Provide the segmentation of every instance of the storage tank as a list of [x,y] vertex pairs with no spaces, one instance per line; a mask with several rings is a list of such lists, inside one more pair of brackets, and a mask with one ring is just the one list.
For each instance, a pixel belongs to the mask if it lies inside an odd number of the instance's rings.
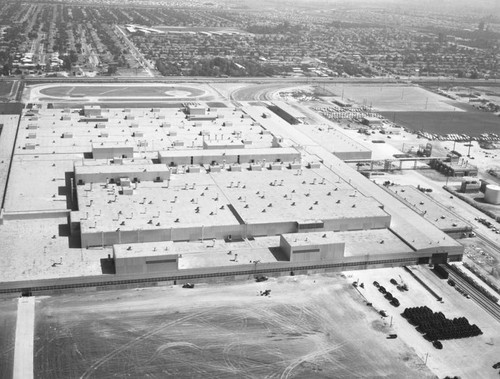
[[494,204],[500,204],[500,186],[496,185],[490,184],[486,186],[486,189],[484,198],[487,203]]

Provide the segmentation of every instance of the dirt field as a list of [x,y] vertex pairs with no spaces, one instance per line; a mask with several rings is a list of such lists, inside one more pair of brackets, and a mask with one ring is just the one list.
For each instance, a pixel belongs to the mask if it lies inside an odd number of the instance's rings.
[[15,332],[16,330],[17,304],[17,299],[10,299],[6,300],[0,299],[0,378],[4,379],[8,379],[12,378],[12,374],[14,358]]
[[0,100],[5,100],[8,96],[9,95],[12,88],[13,82],[1,82],[0,85]]
[[402,85],[345,85],[340,83],[327,85],[326,89],[337,96],[342,97],[346,100],[352,100],[358,104],[368,106],[372,105],[375,111],[428,111],[453,111],[455,107],[456,102],[439,95],[416,86]]
[[[363,302],[362,298],[347,280],[336,275],[331,277],[315,275],[279,278],[260,283],[234,283],[230,285],[199,285],[194,289],[183,289],[179,286],[131,291],[116,291],[39,299],[36,308],[35,347],[35,378],[110,378],[114,377],[233,378],[425,378],[434,377],[401,338],[389,340],[385,338],[391,331],[388,322]],[[271,289],[271,297],[258,296],[259,290]]]

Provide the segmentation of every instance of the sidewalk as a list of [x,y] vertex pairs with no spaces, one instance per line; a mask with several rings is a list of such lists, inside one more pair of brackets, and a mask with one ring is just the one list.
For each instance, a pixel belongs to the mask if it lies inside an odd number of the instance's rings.
[[33,359],[34,337],[34,325],[35,303],[35,297],[19,297],[15,341],[13,379],[33,379]]

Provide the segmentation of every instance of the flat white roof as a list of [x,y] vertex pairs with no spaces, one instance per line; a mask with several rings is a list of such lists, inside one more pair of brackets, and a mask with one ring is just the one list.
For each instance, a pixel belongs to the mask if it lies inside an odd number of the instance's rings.
[[97,149],[118,148],[134,148],[134,144],[131,142],[121,141],[118,141],[114,142],[96,142],[98,143],[93,142],[92,145],[92,150]]
[[297,233],[290,233],[281,235],[289,245],[293,247],[295,246],[316,245],[322,245],[336,243],[338,242],[335,237],[336,233],[332,231],[327,231],[323,232]]
[[193,149],[175,150],[159,151],[159,158],[180,157],[189,157],[191,156],[198,157],[218,155],[222,157],[225,155],[237,156],[238,155],[251,155],[290,154],[298,154],[298,150],[294,148],[287,147],[283,148],[257,148],[223,149]]
[[297,221],[302,222],[360,217],[358,218],[383,217],[389,216],[380,207],[379,203],[373,199],[364,196],[344,182],[337,182],[338,177],[329,170],[324,168],[316,170],[307,169],[297,170],[276,170],[229,172],[214,173],[212,176],[217,186],[223,190],[229,201],[244,221],[248,223],[283,222]]
[[82,166],[80,162],[76,162],[79,164],[75,164],[75,175],[93,174],[104,173],[121,173],[154,172],[169,172],[170,170],[167,166],[160,164],[151,164],[147,165],[141,164],[133,165],[135,164],[129,165],[112,164],[104,165],[86,165]]
[[161,242],[131,243],[132,244],[119,244],[113,245],[113,249],[115,257],[119,259],[122,258],[129,258],[161,256],[176,254],[175,250],[175,246],[173,241],[163,241]]

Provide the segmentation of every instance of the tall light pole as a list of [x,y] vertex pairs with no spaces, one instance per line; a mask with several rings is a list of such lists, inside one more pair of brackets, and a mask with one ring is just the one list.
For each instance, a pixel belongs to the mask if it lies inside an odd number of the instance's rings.
[[256,274],[257,264],[260,263],[260,260],[255,260],[251,262],[254,264],[254,275]]

